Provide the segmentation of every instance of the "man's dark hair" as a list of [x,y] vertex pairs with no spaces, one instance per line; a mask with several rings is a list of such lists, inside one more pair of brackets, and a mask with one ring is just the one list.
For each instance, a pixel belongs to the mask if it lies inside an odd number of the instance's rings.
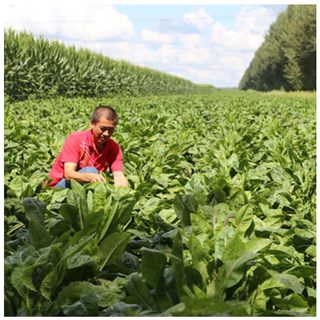
[[92,114],[91,121],[93,123],[97,123],[101,117],[103,117],[107,119],[115,122],[116,125],[118,121],[118,116],[114,108],[110,106],[99,106],[97,107],[96,107]]

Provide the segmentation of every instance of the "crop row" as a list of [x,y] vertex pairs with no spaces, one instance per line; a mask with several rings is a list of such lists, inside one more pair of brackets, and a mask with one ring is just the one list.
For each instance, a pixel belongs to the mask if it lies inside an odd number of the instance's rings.
[[[62,99],[8,103],[5,107],[5,304],[7,315],[62,315],[139,316],[143,315],[182,316],[298,316],[315,315],[316,298],[315,285],[316,268],[315,152],[315,96],[270,95],[220,92],[214,95],[136,98],[120,97],[109,99]],[[109,183],[94,183],[83,186],[73,181],[71,189],[43,189],[41,183],[68,132],[87,128],[90,111],[100,102],[115,105],[121,117],[114,137],[123,147],[126,173],[130,184],[130,189],[115,188]]]
[[4,42],[4,87],[5,95],[11,100],[24,100],[31,97],[44,98],[61,96],[68,97],[90,97],[112,95],[129,95],[174,94],[190,92],[197,93],[214,91],[212,86],[198,85],[182,78],[148,68],[135,66],[124,61],[113,60],[101,54],[94,53],[86,49],[77,50],[74,46],[68,47],[56,41],[50,41],[43,38],[37,38],[27,33],[18,33],[10,29],[5,31]]

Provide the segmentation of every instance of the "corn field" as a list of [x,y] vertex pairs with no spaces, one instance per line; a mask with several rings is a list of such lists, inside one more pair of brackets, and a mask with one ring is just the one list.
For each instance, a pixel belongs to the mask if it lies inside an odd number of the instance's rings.
[[50,98],[59,96],[70,97],[90,97],[121,94],[131,96],[156,94],[207,93],[215,89],[211,86],[194,84],[190,81],[145,67],[139,67],[123,61],[114,60],[100,54],[94,53],[86,49],[77,50],[74,46],[68,47],[56,41],[50,41],[43,38],[36,38],[32,35],[24,32],[19,34],[10,29],[5,31],[4,44],[4,80],[5,94],[11,101],[24,100],[30,98]]

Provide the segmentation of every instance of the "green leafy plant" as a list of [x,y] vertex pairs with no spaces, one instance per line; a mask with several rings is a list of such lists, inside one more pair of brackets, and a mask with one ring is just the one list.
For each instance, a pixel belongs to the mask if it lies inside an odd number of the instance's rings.
[[[316,238],[315,95],[281,94],[283,95],[220,91],[213,95],[189,95],[109,98],[33,100],[5,104],[4,142],[5,150],[4,208],[5,216],[5,274],[5,314],[13,316],[216,316],[316,316]],[[43,183],[66,135],[72,130],[85,130],[91,107],[101,103],[115,104],[121,116],[114,137],[123,148],[125,170],[130,184],[129,189],[112,186],[112,174],[106,173],[107,182],[82,185],[72,180],[70,189],[51,189]]]

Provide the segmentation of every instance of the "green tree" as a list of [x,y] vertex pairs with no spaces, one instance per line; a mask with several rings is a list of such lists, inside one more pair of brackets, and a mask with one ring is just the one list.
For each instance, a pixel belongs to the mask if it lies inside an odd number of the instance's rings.
[[277,19],[271,26],[265,40],[256,52],[254,57],[244,74],[239,84],[239,89],[253,89],[262,91],[266,91],[275,89],[296,90],[314,90],[316,87],[316,5],[290,5],[285,12],[279,15]]

